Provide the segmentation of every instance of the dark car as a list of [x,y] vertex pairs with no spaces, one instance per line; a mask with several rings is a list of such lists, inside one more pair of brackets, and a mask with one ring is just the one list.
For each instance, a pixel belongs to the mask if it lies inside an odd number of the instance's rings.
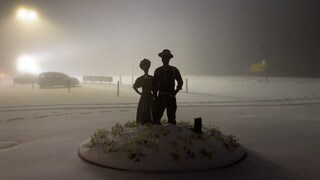
[[59,72],[45,72],[38,75],[38,83],[41,89],[42,88],[46,88],[56,86],[63,86],[68,87],[70,84],[70,87],[73,87],[78,85],[79,84],[79,80],[77,78],[71,77],[63,73]]
[[23,85],[35,83],[37,82],[37,75],[33,74],[25,73],[26,74],[21,74],[14,78],[13,81],[14,84],[19,84]]

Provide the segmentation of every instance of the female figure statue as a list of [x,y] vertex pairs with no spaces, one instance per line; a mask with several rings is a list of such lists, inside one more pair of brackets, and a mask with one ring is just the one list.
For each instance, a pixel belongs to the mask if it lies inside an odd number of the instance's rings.
[[[148,59],[143,59],[140,63],[140,68],[144,71],[144,75],[143,75],[136,79],[135,84],[134,82],[133,89],[140,95],[141,95],[138,106],[136,118],[136,122],[140,124],[152,123],[153,122],[154,110],[154,103],[152,91],[153,76],[149,75],[148,73],[151,63]],[[139,88],[143,88],[142,89],[141,93],[138,89]]]

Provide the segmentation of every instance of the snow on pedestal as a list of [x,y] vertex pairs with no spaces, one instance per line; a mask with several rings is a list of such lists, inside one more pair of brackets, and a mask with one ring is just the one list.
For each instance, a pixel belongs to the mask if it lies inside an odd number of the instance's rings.
[[90,139],[81,144],[79,148],[79,155],[83,160],[100,166],[125,170],[159,172],[167,172],[214,169],[231,165],[242,159],[246,153],[245,149],[238,143],[236,137],[231,135],[227,136],[222,134],[217,127],[203,127],[202,134],[194,133],[191,124],[187,122],[178,122],[177,125],[168,124],[160,125],[139,125],[134,122],[128,122],[122,125],[117,123],[111,130],[105,129],[99,129],[92,135]]

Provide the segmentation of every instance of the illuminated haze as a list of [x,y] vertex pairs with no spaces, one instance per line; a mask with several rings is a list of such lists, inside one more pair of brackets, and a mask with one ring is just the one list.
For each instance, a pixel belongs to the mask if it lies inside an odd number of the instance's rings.
[[[0,11],[0,70],[13,75],[17,73],[16,66],[16,59],[23,54],[29,54],[35,57],[40,68],[44,71],[59,71],[77,75],[130,75],[132,63],[136,75],[142,74],[137,64],[144,58],[152,60],[151,74],[156,67],[161,66],[161,61],[157,54],[165,48],[170,49],[175,57],[171,60],[171,64],[178,67],[183,75],[245,75],[248,63],[259,62],[266,58],[270,74],[276,76],[319,76],[320,39],[319,6],[318,1],[290,0],[197,0],[76,0],[65,0],[61,1],[43,0],[23,1],[1,0]],[[21,5],[26,5],[34,8],[38,11],[40,22],[33,25],[20,24],[15,17],[15,9]]]

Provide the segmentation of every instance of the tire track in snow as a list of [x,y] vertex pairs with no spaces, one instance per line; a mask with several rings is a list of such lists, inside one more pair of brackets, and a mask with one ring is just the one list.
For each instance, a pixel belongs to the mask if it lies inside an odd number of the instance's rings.
[[[226,101],[204,102],[178,102],[178,107],[223,107],[258,106],[287,106],[310,105],[320,105],[320,98],[297,98],[295,99],[286,99],[264,100],[259,100],[237,101]],[[0,107],[0,112],[17,111],[22,111],[43,110],[70,110],[81,109],[85,110],[104,109],[133,109],[137,108],[138,103],[101,103],[99,104],[66,104],[44,105],[18,106],[4,107]]]

